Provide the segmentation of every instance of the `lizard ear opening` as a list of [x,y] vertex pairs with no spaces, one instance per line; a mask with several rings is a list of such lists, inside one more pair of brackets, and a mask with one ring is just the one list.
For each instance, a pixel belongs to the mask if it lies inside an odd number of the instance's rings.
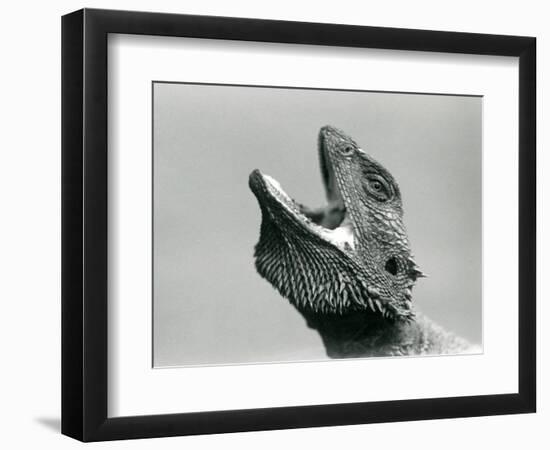
[[398,265],[397,260],[396,258],[392,256],[386,261],[385,266],[385,270],[394,276],[397,275],[398,269]]

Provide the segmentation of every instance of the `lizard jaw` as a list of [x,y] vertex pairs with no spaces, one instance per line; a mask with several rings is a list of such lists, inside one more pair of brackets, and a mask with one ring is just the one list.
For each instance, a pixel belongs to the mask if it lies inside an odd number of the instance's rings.
[[314,210],[298,203],[287,194],[276,179],[255,169],[250,176],[249,183],[259,202],[270,210],[276,208],[284,210],[299,226],[345,252],[351,252],[355,250],[355,239],[351,222],[348,214],[345,209],[330,203],[325,207]]

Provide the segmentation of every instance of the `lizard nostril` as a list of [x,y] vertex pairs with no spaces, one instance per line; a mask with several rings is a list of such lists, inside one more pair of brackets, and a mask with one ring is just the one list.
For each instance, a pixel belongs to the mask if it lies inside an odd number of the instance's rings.
[[395,276],[397,274],[398,270],[398,265],[397,261],[395,257],[391,257],[386,261],[385,266],[385,270],[391,274]]

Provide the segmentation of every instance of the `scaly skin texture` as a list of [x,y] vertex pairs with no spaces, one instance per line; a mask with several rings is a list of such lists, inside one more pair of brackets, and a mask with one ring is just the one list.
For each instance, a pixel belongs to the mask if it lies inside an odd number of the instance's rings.
[[320,333],[328,355],[333,358],[418,355],[441,354],[455,354],[477,350],[463,339],[451,333],[444,330],[422,314],[417,313],[414,320],[410,321],[395,320],[389,323],[385,319],[373,317],[367,313],[353,313],[341,316],[326,314],[319,314],[302,311],[309,325]]
[[423,276],[412,255],[404,224],[401,193],[393,176],[379,163],[365,153],[353,139],[334,127],[325,126],[319,132],[319,160],[328,203],[324,208],[312,209],[298,204],[287,195],[275,180],[257,170],[250,174],[249,185],[258,200],[262,215],[259,243],[255,247],[255,262],[258,273],[295,306],[310,326],[320,333],[328,355],[333,358],[458,353],[470,350],[468,342],[446,331],[415,311],[412,304],[412,289],[418,278]]

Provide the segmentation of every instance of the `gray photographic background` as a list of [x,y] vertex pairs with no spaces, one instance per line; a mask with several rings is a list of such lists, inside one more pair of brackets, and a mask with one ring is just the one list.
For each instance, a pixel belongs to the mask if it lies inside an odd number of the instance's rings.
[[429,278],[419,280],[412,294],[416,307],[447,329],[479,344],[482,336],[481,259],[481,189],[482,101],[480,97],[185,84],[153,83],[154,232],[153,237],[153,366],[158,367],[203,364],[223,364],[326,359],[324,348],[317,332],[308,328],[299,313],[254,271],[253,248],[258,239],[261,215],[256,200],[248,187],[248,175],[255,167],[277,179],[290,196],[310,207],[325,204],[317,157],[317,135],[320,127],[327,124],[341,128],[393,174],[401,188],[408,234],[418,263]]

